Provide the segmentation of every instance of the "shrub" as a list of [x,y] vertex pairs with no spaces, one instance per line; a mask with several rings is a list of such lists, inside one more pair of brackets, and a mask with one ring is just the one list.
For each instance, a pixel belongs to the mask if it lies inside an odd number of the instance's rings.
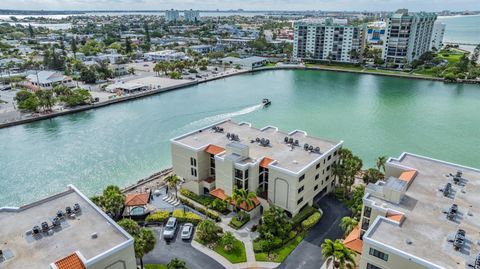
[[263,239],[253,243],[253,248],[255,253],[264,252],[268,252],[274,249],[281,247],[283,242],[282,241],[280,238],[276,237],[275,237],[271,240],[265,240]]
[[226,202],[219,199],[214,199],[211,204],[211,207],[215,210],[219,212],[226,213],[228,212],[227,205],[227,203]]
[[192,212],[185,212],[181,209],[176,209],[175,211],[174,209],[172,216],[176,218],[179,222],[189,222],[194,224],[195,225],[196,225],[202,220],[200,216]]
[[159,210],[147,216],[146,221],[149,222],[154,222],[161,223],[167,221],[170,215],[171,214],[167,211],[163,210]]
[[316,212],[301,223],[303,229],[306,230],[310,229],[311,228],[320,220],[321,216],[322,215],[318,212]]
[[250,215],[242,211],[238,212],[237,216],[231,219],[229,226],[230,226],[235,229],[239,229],[247,223],[250,219]]
[[319,211],[318,210],[311,206],[306,206],[296,215],[292,218],[292,223],[294,227],[296,227],[306,219],[315,213]]
[[207,70],[207,67],[206,66],[202,66],[201,65],[200,70],[205,71]]
[[170,73],[170,78],[173,79],[181,79],[182,76],[180,72],[176,71],[174,71]]
[[233,251],[235,246],[234,244],[236,240],[236,239],[231,232],[225,232],[220,239],[220,243],[224,246],[224,250],[227,252],[229,252]]
[[213,222],[209,220],[204,220],[199,223],[199,224],[197,228],[197,232],[196,235],[197,239],[200,243],[205,244],[211,243],[218,240],[219,238],[219,234],[222,233],[222,229],[217,225]]
[[198,71],[196,69],[192,68],[187,71],[190,73],[198,73]]

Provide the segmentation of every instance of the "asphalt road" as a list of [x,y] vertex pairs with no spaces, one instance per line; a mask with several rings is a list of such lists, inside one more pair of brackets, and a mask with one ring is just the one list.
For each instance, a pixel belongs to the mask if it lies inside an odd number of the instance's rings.
[[343,217],[350,214],[350,210],[339,201],[327,195],[323,197],[316,202],[324,212],[321,219],[309,232],[305,238],[278,268],[287,269],[319,269],[324,262],[322,257],[320,244],[326,239],[331,239],[333,240],[342,238],[343,232],[339,225]]
[[187,267],[190,269],[224,269],[224,267],[213,259],[192,247],[190,242],[182,241],[180,238],[181,225],[177,230],[176,239],[168,243],[162,238],[162,228],[153,228],[157,236],[157,243],[153,251],[144,256],[143,260],[144,264],[167,264],[174,258],[178,258],[186,262]]

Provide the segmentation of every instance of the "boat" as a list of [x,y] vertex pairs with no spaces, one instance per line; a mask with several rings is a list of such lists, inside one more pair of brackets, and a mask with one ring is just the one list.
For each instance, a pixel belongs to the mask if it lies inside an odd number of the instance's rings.
[[268,99],[266,98],[265,97],[262,101],[263,106],[265,107],[270,105],[271,103],[272,102]]

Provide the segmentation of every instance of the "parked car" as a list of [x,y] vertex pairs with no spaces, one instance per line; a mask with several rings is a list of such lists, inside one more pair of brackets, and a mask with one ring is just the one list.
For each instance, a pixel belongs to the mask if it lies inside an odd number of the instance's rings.
[[185,223],[187,224],[184,224],[181,233],[181,239],[183,240],[187,240],[191,239],[193,232],[194,228],[193,224],[189,223]]
[[171,216],[168,220],[163,232],[163,236],[165,240],[170,240],[174,238],[175,236],[176,231],[177,227],[177,222],[176,218],[172,217]]

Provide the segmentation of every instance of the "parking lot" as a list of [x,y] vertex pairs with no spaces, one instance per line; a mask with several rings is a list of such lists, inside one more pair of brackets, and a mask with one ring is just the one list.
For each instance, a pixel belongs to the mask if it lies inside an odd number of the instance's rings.
[[187,241],[181,240],[180,236],[183,225],[181,223],[177,229],[175,238],[168,242],[162,238],[163,227],[154,227],[152,228],[157,236],[157,243],[154,250],[143,257],[144,264],[166,264],[174,258],[178,258],[186,262],[187,267],[190,269],[221,269],[225,268],[213,259],[192,247],[191,244],[191,240]]

